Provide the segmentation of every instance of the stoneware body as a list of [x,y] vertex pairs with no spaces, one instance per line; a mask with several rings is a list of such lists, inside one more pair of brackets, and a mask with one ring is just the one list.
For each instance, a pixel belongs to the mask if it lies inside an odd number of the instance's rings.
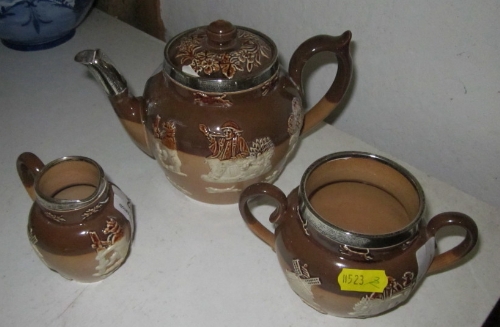
[[0,0],[0,38],[3,44],[12,49],[27,51],[47,49],[61,44],[72,38],[75,33],[75,29],[83,20],[91,8],[94,0]]
[[18,157],[17,164],[18,173],[27,191],[34,201],[29,215],[28,226],[28,236],[34,250],[45,265],[65,278],[81,282],[95,282],[106,278],[119,268],[127,258],[133,234],[133,215],[132,204],[123,192],[116,186],[108,182],[100,166],[93,160],[83,157],[63,157],[45,165],[33,153],[23,153]]
[[[417,180],[404,168],[385,158],[361,152],[347,152],[329,155],[313,163],[305,173],[299,186],[286,197],[276,186],[266,183],[258,183],[247,188],[241,195],[240,211],[249,228],[275,251],[282,269],[292,289],[306,303],[320,312],[337,316],[363,318],[381,314],[406,301],[425,275],[452,267],[475,246],[478,236],[477,228],[473,220],[464,214],[453,212],[442,213],[431,219],[428,224],[423,219],[425,204],[423,192]],[[461,243],[447,252],[435,255],[435,235],[440,228],[452,225],[461,226],[467,233]],[[250,209],[249,200],[264,195],[276,200],[279,206],[269,219],[275,225],[275,233],[271,232],[256,219]]]
[[[129,92],[124,80],[114,67],[99,50],[86,50],[77,54],[76,61],[85,64],[104,86],[115,110],[123,125],[137,145],[145,152],[156,159],[173,185],[189,196],[200,201],[217,204],[236,203],[242,190],[253,183],[261,181],[273,182],[283,169],[288,158],[295,148],[300,136],[326,117],[336,106],[343,96],[349,84],[352,68],[349,47],[351,36],[349,31],[338,37],[322,35],[311,38],[302,44],[292,56],[288,73],[279,67],[277,48],[268,37],[254,30],[233,25],[225,21],[216,21],[209,25],[189,30],[174,38],[166,45],[163,70],[150,78],[146,85],[143,97],[133,97]],[[329,91],[313,108],[305,113],[302,104],[301,83],[302,69],[309,58],[321,51],[331,52],[338,58],[338,70]]]

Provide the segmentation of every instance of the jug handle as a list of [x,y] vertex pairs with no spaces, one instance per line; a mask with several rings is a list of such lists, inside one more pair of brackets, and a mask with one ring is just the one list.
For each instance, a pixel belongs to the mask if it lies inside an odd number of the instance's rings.
[[16,165],[17,171],[22,183],[32,200],[36,200],[36,196],[34,188],[36,175],[37,176],[44,166],[43,162],[34,154],[29,152],[24,152],[17,158]]
[[336,107],[346,92],[351,79],[353,67],[349,48],[352,34],[349,30],[339,36],[321,35],[315,36],[307,40],[300,45],[293,54],[290,60],[288,71],[291,78],[297,85],[301,93],[303,93],[302,80],[302,71],[307,61],[314,55],[318,53],[327,51],[332,52],[336,55],[338,62],[337,72],[334,80],[330,87],[324,96],[310,109],[305,114],[303,127],[301,133],[303,134],[327,117]]
[[268,183],[257,183],[251,185],[244,190],[240,196],[239,207],[240,212],[245,222],[249,228],[254,234],[271,247],[274,252],[275,250],[275,235],[255,218],[248,205],[249,201],[259,196],[267,196],[275,200],[278,205],[277,207],[270,216],[269,221],[274,224],[278,224],[282,221],[287,208],[287,199],[284,193],[280,189],[273,185]]
[[435,256],[427,272],[429,274],[435,273],[447,269],[464,257],[474,248],[478,240],[478,229],[476,223],[468,215],[458,212],[444,212],[433,217],[429,222],[426,228],[429,237],[434,237],[441,228],[449,226],[458,226],[464,229],[466,233],[464,240],[453,248],[445,252]]

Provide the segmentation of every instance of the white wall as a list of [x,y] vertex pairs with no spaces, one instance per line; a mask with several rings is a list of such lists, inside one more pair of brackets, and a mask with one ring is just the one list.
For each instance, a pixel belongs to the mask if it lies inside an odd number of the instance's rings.
[[[500,82],[500,0],[423,0],[419,1],[403,0],[394,1],[388,0],[290,0],[286,1],[272,0],[161,0],[162,15],[169,37],[195,26],[206,25],[215,19],[223,18],[235,24],[258,29],[271,37],[279,47],[282,62],[287,66],[291,54],[302,41],[316,34],[340,34],[348,28],[353,32],[353,57],[355,72],[350,94],[335,117],[331,117],[335,126],[482,200],[500,208]],[[334,61],[324,57],[328,65],[311,64],[306,67],[312,71],[306,89],[308,93],[307,102],[312,105],[326,91],[336,67]]]

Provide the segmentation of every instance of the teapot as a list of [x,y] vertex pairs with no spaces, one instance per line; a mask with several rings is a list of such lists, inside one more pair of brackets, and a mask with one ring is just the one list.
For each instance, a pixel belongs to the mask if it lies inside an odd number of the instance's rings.
[[[136,97],[131,94],[123,77],[100,49],[80,51],[75,57],[75,61],[84,64],[102,84],[117,115],[125,129],[140,149],[158,161],[170,183],[194,200],[215,204],[237,203],[241,192],[248,186],[257,182],[273,182],[283,170],[288,159],[296,147],[299,138],[328,116],[337,106],[346,92],[352,75],[352,63],[349,48],[352,33],[348,30],[339,36],[317,35],[303,42],[291,56],[288,73],[279,66],[277,46],[268,36],[249,28],[236,26],[227,21],[217,20],[208,25],[191,29],[171,39],[165,47],[162,69],[147,80],[143,96]],[[325,95],[306,113],[303,107],[302,69],[312,56],[325,51],[334,53],[339,66],[332,83]]]

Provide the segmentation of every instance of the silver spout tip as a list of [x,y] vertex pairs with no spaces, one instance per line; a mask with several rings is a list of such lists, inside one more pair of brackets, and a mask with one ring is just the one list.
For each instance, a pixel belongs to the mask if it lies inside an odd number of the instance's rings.
[[91,49],[89,50],[84,50],[77,53],[74,59],[75,61],[84,65],[88,68],[90,72],[103,86],[108,95],[112,96],[120,94],[127,90],[127,84],[125,80],[110,61],[100,49]]
[[88,50],[84,50],[77,53],[74,59],[77,62],[86,65],[92,64],[97,59],[95,58],[99,56],[100,49],[90,49]]

